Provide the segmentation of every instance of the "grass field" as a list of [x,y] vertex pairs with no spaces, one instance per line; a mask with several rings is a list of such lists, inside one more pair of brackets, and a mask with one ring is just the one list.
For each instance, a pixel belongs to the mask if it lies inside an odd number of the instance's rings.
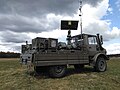
[[94,72],[92,68],[90,67],[85,67],[85,70],[79,73],[75,71],[72,67],[68,69],[67,74],[67,76],[63,78],[55,79],[50,78],[45,74],[38,75],[34,75],[34,72],[32,72],[29,74],[25,68],[25,66],[23,67],[20,66],[19,61],[18,59],[8,60],[10,59],[4,60],[6,59],[0,59],[0,90],[120,90],[120,59],[112,59],[109,61],[108,62],[108,68],[106,72],[102,72],[100,73]]

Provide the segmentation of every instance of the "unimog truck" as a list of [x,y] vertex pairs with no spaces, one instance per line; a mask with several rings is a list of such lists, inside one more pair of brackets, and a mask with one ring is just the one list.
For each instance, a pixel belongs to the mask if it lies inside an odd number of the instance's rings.
[[76,70],[81,70],[85,65],[89,65],[93,67],[96,71],[101,72],[102,72],[106,71],[107,67],[107,65],[106,61],[109,60],[109,59],[106,54],[106,49],[102,48],[103,40],[102,36],[98,34],[96,35],[86,34],[82,33],[82,8],[82,0],[80,0],[80,9],[79,7],[80,13],[80,24],[81,34],[75,35],[76,36],[71,36],[71,30],[77,30],[78,25],[78,21],[72,20],[61,20],[61,30],[68,30],[67,40],[67,44],[66,42],[59,42],[58,39],[54,38],[51,38],[37,37],[33,39],[32,40],[32,44],[28,44],[26,41],[26,45],[22,45],[22,47],[20,59],[21,64],[25,64],[29,66],[33,66],[36,73],[38,73],[42,71],[45,71],[49,73],[50,77],[54,77],[57,78],[65,76],[67,67],[70,65],[72,65],[74,66]]
[[[106,61],[109,60],[109,59],[106,54],[106,48],[105,50],[102,46],[103,42],[103,39],[101,35],[97,34],[98,35],[85,34],[81,34],[73,36],[71,36],[71,32],[70,29],[76,29],[77,27],[77,22],[79,21],[61,21],[61,29],[65,29],[69,28],[69,29],[67,37],[67,43],[65,42],[58,42],[58,39],[54,38],[49,38],[37,37],[33,39],[32,40],[32,44],[28,44],[26,41],[26,45],[22,45],[22,51],[20,59],[22,64],[33,65],[34,69],[35,72],[37,73],[45,70],[49,73],[50,77],[54,77],[57,78],[65,76],[66,72],[67,66],[72,65],[74,66],[76,70],[80,70],[85,67],[84,66],[84,65],[88,65],[92,66],[95,70],[99,72],[103,72],[106,71],[107,67],[107,65]],[[71,23],[70,26],[69,23],[70,23]],[[68,25],[66,24],[67,23],[68,23]]]

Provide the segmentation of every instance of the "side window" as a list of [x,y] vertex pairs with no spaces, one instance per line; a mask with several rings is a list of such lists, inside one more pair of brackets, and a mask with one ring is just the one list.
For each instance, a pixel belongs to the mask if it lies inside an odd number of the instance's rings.
[[88,40],[89,44],[97,44],[96,37],[89,37]]

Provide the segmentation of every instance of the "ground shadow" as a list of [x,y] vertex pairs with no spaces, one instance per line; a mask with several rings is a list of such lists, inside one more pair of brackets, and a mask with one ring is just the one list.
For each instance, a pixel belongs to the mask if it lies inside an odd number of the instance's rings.
[[26,72],[27,75],[29,75],[38,79],[46,79],[50,78],[48,73],[46,72],[40,72],[38,73],[34,71],[30,71],[32,72]]
[[66,75],[69,76],[75,74],[82,74],[80,73],[84,74],[83,73],[87,74],[88,73],[92,73],[96,71],[91,67],[85,67],[85,68],[77,70],[73,68],[68,68],[67,71]]
[[[91,67],[84,67],[83,69],[79,70],[77,70],[72,67],[73,68],[68,68],[66,72],[66,76],[68,76],[76,74],[81,74],[86,73],[84,74],[91,73],[95,72],[95,70]],[[34,71],[30,71],[32,72],[26,72],[28,76],[29,75],[38,79],[46,79],[50,78],[48,72],[41,72],[37,73]]]

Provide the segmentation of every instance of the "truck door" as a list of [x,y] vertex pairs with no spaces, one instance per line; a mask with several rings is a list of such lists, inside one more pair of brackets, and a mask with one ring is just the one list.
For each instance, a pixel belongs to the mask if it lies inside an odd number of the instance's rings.
[[89,55],[95,55],[97,53],[98,49],[97,48],[98,46],[96,36],[90,36],[92,37],[88,37],[88,45]]

